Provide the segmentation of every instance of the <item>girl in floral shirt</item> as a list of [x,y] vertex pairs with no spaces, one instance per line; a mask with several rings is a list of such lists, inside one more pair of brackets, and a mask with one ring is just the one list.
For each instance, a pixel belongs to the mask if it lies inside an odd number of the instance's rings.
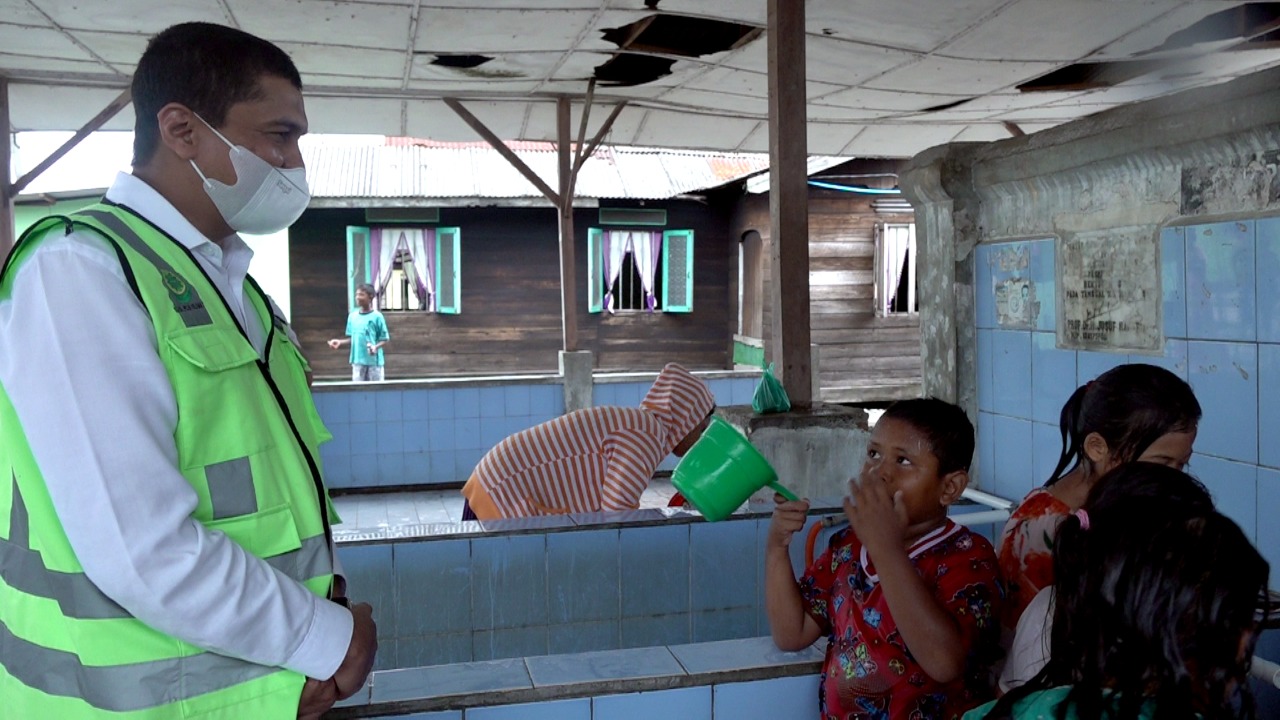
[[999,564],[1008,591],[1002,619],[1006,640],[1010,640],[1023,611],[1041,589],[1053,584],[1053,539],[1061,521],[1081,506],[1095,482],[1113,468],[1136,459],[1182,469],[1189,460],[1202,411],[1189,385],[1168,370],[1148,364],[1126,364],[1115,367],[1075,390],[1062,409],[1060,419],[1063,448],[1056,468],[1044,486],[1029,493],[1011,515],[999,540]]

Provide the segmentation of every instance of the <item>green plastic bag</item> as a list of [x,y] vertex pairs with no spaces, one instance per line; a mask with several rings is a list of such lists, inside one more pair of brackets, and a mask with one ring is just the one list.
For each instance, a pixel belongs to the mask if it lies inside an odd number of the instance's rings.
[[764,369],[762,377],[754,392],[752,406],[756,414],[763,414],[785,412],[791,410],[791,404],[783,386],[773,373],[773,364],[769,363]]

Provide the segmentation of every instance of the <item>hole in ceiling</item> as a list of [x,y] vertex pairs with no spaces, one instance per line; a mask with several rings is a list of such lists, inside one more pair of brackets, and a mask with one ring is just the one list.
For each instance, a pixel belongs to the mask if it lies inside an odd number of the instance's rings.
[[[621,85],[639,85],[670,74],[674,59],[653,57],[639,53],[696,57],[735,49],[760,37],[764,33],[762,28],[733,22],[676,15],[654,14],[627,25],[604,30],[602,34],[604,39],[618,45],[620,53],[595,69],[595,77],[602,82]],[[656,0],[651,4],[646,0],[646,5],[653,9],[657,4]]]
[[763,28],[719,20],[662,14],[652,15],[627,25],[602,31],[603,38],[618,45],[621,50],[658,53],[694,57],[730,50],[758,37],[763,33]]
[[446,67],[464,69],[468,69],[477,67],[492,60],[494,57],[476,54],[437,54],[430,64]]
[[446,54],[416,53],[414,54],[435,55],[429,64],[447,68],[464,77],[480,79],[503,79],[524,77],[523,73],[507,69],[494,69],[481,67],[495,58],[489,56],[474,54]]
[[1280,2],[1262,2],[1238,6],[1209,15],[1191,26],[1170,35],[1162,45],[1138,55],[1182,49],[1203,43],[1216,42],[1238,38],[1247,41],[1280,28]]
[[[1280,29],[1280,2],[1262,2],[1243,5],[1210,15],[1188,28],[1173,33],[1158,47],[1136,54],[1135,57],[1193,47],[1199,44],[1238,39],[1243,41],[1232,49],[1242,49],[1262,47],[1277,42]],[[1122,60],[1090,63],[1081,63],[1065,67],[1018,86],[1021,92],[1085,90],[1109,87],[1167,68],[1167,62],[1154,60]],[[1180,74],[1163,75],[1164,80],[1172,80],[1190,76]]]
[[594,75],[601,82],[609,85],[632,86],[647,83],[669,74],[674,63],[675,59],[623,53],[615,56],[605,63],[595,68]]
[[1145,75],[1163,66],[1163,64],[1151,61],[1109,61],[1111,62],[1080,63],[1062,68],[1018,86],[1019,91],[1025,92],[1065,91],[1094,89],[1110,87],[1140,76]]
[[964,98],[959,100],[922,109],[920,112],[925,113],[939,112],[957,107],[973,100],[975,98]]
[[644,0],[645,7],[651,10],[656,10],[660,0]]

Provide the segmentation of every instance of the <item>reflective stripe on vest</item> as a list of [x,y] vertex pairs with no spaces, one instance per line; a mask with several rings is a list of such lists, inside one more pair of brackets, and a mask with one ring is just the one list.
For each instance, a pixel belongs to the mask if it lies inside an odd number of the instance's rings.
[[28,686],[51,695],[81,698],[96,708],[115,712],[132,712],[178,702],[184,698],[219,691],[277,672],[278,668],[259,665],[230,657],[206,652],[191,656],[104,667],[83,665],[75,654],[39,646],[16,636],[0,621],[0,657],[21,660],[4,664],[5,671]]
[[[129,613],[108,597],[84,574],[52,571],[45,567],[38,552],[30,549],[27,534],[29,519],[15,477],[13,481],[13,502],[10,515],[10,540],[0,539],[0,576],[9,587],[29,595],[56,601],[65,617],[80,619],[115,619],[131,617]],[[329,548],[323,534],[302,540],[300,549],[263,559],[266,563],[292,579],[302,582],[330,572]]]
[[174,308],[187,327],[193,327],[212,324],[212,320],[197,291],[131,229],[112,213],[91,209],[84,209],[80,214],[93,218],[111,230],[134,250],[151,262],[160,272]]

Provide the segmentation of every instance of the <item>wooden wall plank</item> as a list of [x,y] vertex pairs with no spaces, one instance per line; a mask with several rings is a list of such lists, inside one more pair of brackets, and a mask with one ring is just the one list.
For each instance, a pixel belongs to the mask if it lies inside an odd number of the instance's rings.
[[[392,342],[387,349],[387,378],[522,372],[556,372],[562,345],[556,211],[552,208],[442,208],[440,224],[462,228],[461,256],[462,314],[452,316],[423,313],[386,313]],[[729,345],[723,338],[736,297],[729,298],[730,252],[737,253],[728,233],[728,214],[719,206],[677,200],[667,204],[669,228],[689,228],[695,231],[694,312],[687,314],[638,313],[596,314],[586,313],[586,287],[580,282],[578,290],[583,309],[578,318],[579,347],[596,352],[598,369],[656,371],[669,360],[704,370],[730,367]],[[292,322],[318,378],[349,379],[348,350],[333,351],[325,344],[328,338],[342,336],[350,301],[346,297],[345,226],[365,224],[362,210],[309,210],[291,230]],[[598,226],[596,209],[579,209],[575,216],[578,277],[586,278],[586,228]]]

